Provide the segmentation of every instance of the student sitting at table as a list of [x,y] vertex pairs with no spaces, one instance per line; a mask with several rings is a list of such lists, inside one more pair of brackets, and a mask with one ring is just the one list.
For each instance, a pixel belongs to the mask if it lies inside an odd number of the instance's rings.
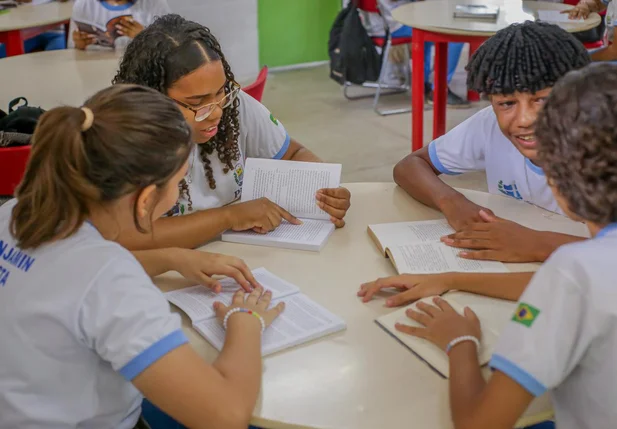
[[[193,139],[196,144],[189,158],[189,168],[185,177],[181,182],[181,195],[169,216],[157,221],[157,235],[128,234],[122,238],[122,244],[133,249],[142,249],[173,246],[193,248],[217,236],[225,230],[254,230],[263,233],[273,230],[284,220],[294,223],[299,222],[285,210],[265,198],[239,204],[229,205],[239,199],[242,191],[244,161],[247,157],[320,162],[317,156],[290,137],[280,121],[261,104],[240,89],[217,41],[208,28],[175,15],[167,15],[158,19],[134,39],[127,48],[113,83],[131,83],[151,87],[170,97],[182,110],[193,131]],[[336,189],[323,189],[316,194],[316,203],[331,216],[331,220],[338,228],[345,225],[344,217],[350,206],[350,192],[341,187]]]
[[272,294],[256,287],[249,295],[239,289],[229,307],[219,302],[213,306],[227,330],[224,348],[212,365],[206,362],[193,350],[181,328],[180,315],[171,313],[168,302],[132,254],[114,241],[127,231],[151,236],[153,221],[176,203],[179,181],[184,177],[193,145],[190,129],[175,103],[154,90],[130,85],[117,85],[95,94],[82,108],[58,107],[44,114],[34,135],[33,151],[16,199],[0,207],[0,338],[0,350],[0,428],[134,428],[139,420],[144,396],[153,404],[189,428],[247,428],[258,396],[262,371],[261,335],[285,307],[281,304],[268,310]]
[[399,323],[397,330],[428,340],[447,352],[450,359],[450,403],[453,422],[457,429],[487,429],[512,428],[534,398],[549,390],[553,401],[557,429],[613,429],[617,420],[615,398],[617,394],[617,297],[615,293],[617,234],[617,68],[607,64],[594,64],[580,71],[570,73],[556,85],[537,121],[538,155],[536,160],[543,168],[559,204],[570,217],[586,222],[593,239],[563,246],[556,251],[537,273],[521,298],[518,308],[502,333],[490,363],[495,372],[486,383],[478,366],[478,349],[481,338],[480,322],[471,310],[466,309],[464,315],[457,314],[444,300],[436,299],[434,305],[418,305],[420,312],[409,311],[406,315],[426,328],[417,328]]
[[95,45],[110,48],[118,46],[124,46],[141,32],[146,27],[152,23],[155,17],[167,14],[170,10],[166,0],[76,0],[73,10],[70,29],[72,37],[69,41],[69,47],[83,50],[91,45]]
[[419,201],[441,211],[457,233],[444,239],[447,245],[475,250],[462,252],[460,256],[471,259],[484,259],[511,262],[543,261],[560,245],[581,239],[552,232],[539,232],[496,217],[488,210],[473,203],[437,177],[442,174],[453,175],[473,171],[486,171],[489,192],[525,201],[557,213],[561,211],[551,192],[541,168],[535,163],[537,152],[534,126],[538,112],[542,107],[554,84],[569,71],[583,67],[590,62],[589,56],[582,44],[560,27],[548,23],[529,22],[514,24],[498,32],[479,47],[468,65],[468,87],[489,97],[491,106],[479,112],[425,147],[405,157],[394,167],[394,179],[406,192]]

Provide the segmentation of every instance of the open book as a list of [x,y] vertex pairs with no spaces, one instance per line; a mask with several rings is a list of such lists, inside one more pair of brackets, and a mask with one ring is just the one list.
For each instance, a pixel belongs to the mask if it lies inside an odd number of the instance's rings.
[[[479,354],[479,365],[483,366],[488,363],[492,355],[498,338],[502,330],[516,309],[517,303],[468,293],[453,291],[441,297],[446,301],[458,312],[462,314],[465,307],[470,307],[476,314],[480,320],[482,332],[481,346]],[[417,302],[433,303],[433,297],[423,299],[379,318],[375,321],[384,329],[423,360],[431,367],[445,377],[449,377],[449,359],[445,352],[427,340],[405,334],[395,329],[395,323],[402,323],[411,326],[422,326],[405,315],[405,311],[410,308],[420,312],[417,308]]]
[[295,225],[285,222],[272,232],[265,234],[261,234],[251,231],[236,232],[227,230],[222,236],[222,241],[301,250],[320,251],[335,228],[328,214],[317,206],[316,193],[319,189],[339,187],[342,165],[336,164],[314,163],[250,158],[246,160],[241,201],[245,202],[265,197],[283,208],[302,221],[303,225]]
[[464,259],[457,256],[461,249],[448,246],[440,241],[441,237],[455,232],[448,224],[446,220],[430,220],[426,221],[406,222],[369,225],[368,230],[369,235],[383,254],[390,259],[399,274],[407,273],[418,274],[428,274],[448,272],[509,272],[502,262],[482,261]]
[[123,19],[132,19],[132,15],[123,15],[111,19],[104,27],[96,23],[83,19],[75,18],[74,21],[78,31],[95,36],[95,44],[105,47],[114,47],[116,39],[122,36],[116,27]]
[[[262,354],[265,356],[345,329],[346,325],[344,321],[321,306],[306,296],[300,293],[298,287],[274,275],[264,268],[260,268],[252,271],[258,282],[265,288],[272,291],[272,306],[283,300],[286,306],[284,311],[272,324],[266,331],[262,340]],[[221,279],[222,292],[218,294],[201,285],[177,290],[165,293],[167,300],[185,312],[191,320],[194,329],[219,351],[223,348],[225,337],[225,331],[216,317],[213,307],[214,302],[219,301],[227,305],[231,304],[233,294],[241,287],[232,278]]]
[[574,19],[570,19],[568,13],[563,13],[558,10],[538,10],[538,19],[546,22],[555,23],[581,23],[585,20],[581,18]]
[[500,10],[499,6],[485,5],[458,5],[455,7],[454,16],[456,18],[481,19],[492,20],[496,20],[498,16]]

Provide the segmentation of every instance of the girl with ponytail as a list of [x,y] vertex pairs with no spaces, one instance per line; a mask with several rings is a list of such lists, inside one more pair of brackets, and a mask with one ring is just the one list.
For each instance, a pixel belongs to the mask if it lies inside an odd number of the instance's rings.
[[[143,235],[125,236],[122,241],[128,248],[154,248],[172,246],[195,248],[226,230],[253,230],[264,233],[274,230],[284,219],[294,224],[299,222],[282,208],[266,199],[230,205],[241,197],[244,163],[247,157],[303,161],[321,162],[317,156],[290,137],[280,121],[264,106],[241,90],[217,40],[208,28],[175,15],[164,15],[134,38],[127,48],[114,82],[145,85],[169,96],[181,109],[193,132],[193,140],[196,145],[189,157],[189,169],[180,184],[180,197],[168,217],[157,221],[160,232],[157,241]],[[344,188],[319,190],[315,203],[331,215],[331,220],[338,228],[345,225],[344,217],[350,206],[350,192]]]
[[[180,317],[171,313],[165,298],[148,276],[166,264],[175,270],[173,254],[177,249],[135,252],[139,259],[115,242],[122,236],[128,234],[156,236],[153,221],[165,213],[178,199],[178,183],[185,176],[192,147],[191,131],[175,103],[156,91],[132,85],[117,85],[97,93],[80,108],[61,107],[50,110],[41,119],[33,137],[33,149],[25,176],[14,199],[0,207],[0,343],[10,346],[0,348],[0,427],[57,428],[134,428],[140,417],[143,397],[188,427],[246,427],[256,403],[261,374],[260,342],[262,330],[283,310],[281,305],[267,311],[271,296],[257,287],[249,294],[238,290],[231,305],[214,304],[217,315],[221,321],[231,308],[241,307],[228,317],[226,343],[218,359],[211,366],[193,351],[182,331]],[[225,270],[249,271],[238,259],[185,250],[181,258],[202,258],[211,268],[206,274],[224,274]]]

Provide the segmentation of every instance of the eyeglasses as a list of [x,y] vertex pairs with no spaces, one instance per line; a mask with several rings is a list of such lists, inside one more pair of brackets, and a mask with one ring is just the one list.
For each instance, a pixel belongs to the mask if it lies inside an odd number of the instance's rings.
[[193,112],[194,113],[196,122],[201,122],[208,118],[212,113],[217,105],[220,109],[225,109],[232,105],[232,104],[237,97],[241,88],[239,84],[232,82],[230,90],[226,89],[227,93],[221,100],[198,107],[193,107],[175,99],[173,99],[177,104]]

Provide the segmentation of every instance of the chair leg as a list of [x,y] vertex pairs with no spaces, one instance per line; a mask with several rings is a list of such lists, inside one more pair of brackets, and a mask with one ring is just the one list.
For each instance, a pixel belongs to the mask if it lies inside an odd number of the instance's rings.
[[[412,110],[408,107],[404,108],[383,110],[379,108],[379,102],[381,94],[381,90],[386,86],[382,83],[385,79],[386,62],[388,61],[388,54],[391,48],[391,40],[389,39],[386,44],[383,58],[383,62],[374,99],[373,106],[374,112],[381,116],[387,116],[397,114],[408,113]],[[405,79],[405,84],[399,89],[401,90],[395,92],[385,93],[382,95],[389,95],[409,91],[410,86],[408,85],[409,73],[407,73]],[[409,62],[406,58],[406,67],[409,67]],[[406,49],[406,56],[410,55]]]

